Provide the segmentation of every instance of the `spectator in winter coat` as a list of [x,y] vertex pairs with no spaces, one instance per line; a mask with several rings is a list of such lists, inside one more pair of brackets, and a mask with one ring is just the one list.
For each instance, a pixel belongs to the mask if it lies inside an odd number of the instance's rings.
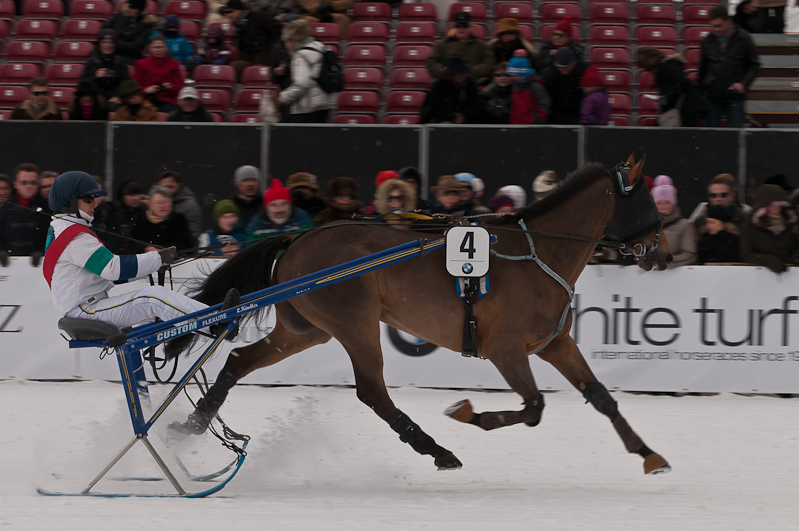
[[241,0],[228,0],[225,6],[220,9],[220,13],[226,16],[229,22],[236,27],[236,37],[233,43],[237,46],[240,56],[229,64],[235,68],[240,80],[241,74],[246,67],[256,65],[269,66],[271,59],[271,50],[280,37],[282,25],[270,13],[260,10],[247,10]]
[[108,120],[108,112],[105,99],[103,95],[99,93],[95,86],[91,83],[80,83],[73,99],[68,108],[69,118],[70,121],[92,120],[97,121],[104,121]]
[[197,244],[198,248],[216,247],[223,244],[226,246],[209,251],[197,251],[201,253],[209,252],[214,255],[232,256],[242,248],[247,238],[246,232],[239,219],[239,210],[231,200],[224,199],[217,202],[213,209],[214,227],[200,234]]
[[103,24],[103,29],[112,29],[116,38],[116,53],[123,57],[128,64],[132,64],[143,57],[143,51],[150,35],[157,27],[158,22],[157,17],[145,12],[146,0],[128,0],[117,13]]
[[164,171],[157,176],[157,185],[165,188],[170,192],[172,201],[172,210],[185,216],[190,233],[194,240],[198,237],[202,229],[202,209],[194,193],[183,182],[180,173],[169,171]]
[[580,86],[580,80],[586,68],[584,63],[578,62],[571,48],[562,46],[553,56],[552,65],[548,67],[541,73],[552,101],[549,117],[550,124],[575,124],[579,122],[581,105],[583,97],[583,92]]
[[135,80],[127,80],[122,83],[118,89],[122,104],[116,112],[114,121],[158,121],[158,111],[151,103],[143,99],[142,92]]
[[449,57],[456,54],[472,66],[472,75],[478,84],[482,86],[487,84],[494,67],[494,55],[486,43],[472,35],[469,29],[470,18],[468,13],[463,12],[455,15],[455,26],[453,35],[438,41],[426,60],[426,67],[433,78],[439,80],[448,78],[451,73],[446,70],[446,63]]
[[538,202],[558,189],[558,182],[557,175],[554,171],[548,170],[540,173],[534,180],[532,184],[532,189],[534,200]]
[[112,237],[108,241],[103,240],[105,245],[116,254],[132,254],[134,248],[131,242],[124,237],[131,237],[134,222],[138,214],[146,210],[144,202],[146,198],[139,183],[131,180],[124,180],[116,188],[113,202],[104,202],[114,214],[109,214],[109,218],[116,220],[114,225],[108,224],[108,230],[121,237]]
[[483,122],[491,124],[509,124],[512,98],[513,82],[507,71],[508,62],[500,62],[495,67],[492,80],[480,93],[480,97],[483,103]]
[[569,48],[572,52],[577,63],[584,63],[586,59],[584,48],[572,39],[572,23],[575,21],[570,17],[566,17],[553,28],[552,37],[543,44],[537,56],[537,68],[539,72],[544,72],[545,69],[553,65],[554,56],[561,48]]
[[699,88],[686,75],[684,68],[685,60],[681,54],[674,54],[666,56],[660,49],[653,47],[639,47],[637,54],[639,67],[655,75],[655,83],[660,93],[660,114],[666,113],[679,105],[682,127],[695,127],[700,119],[704,118],[707,113],[707,106]]
[[508,195],[497,195],[488,200],[488,207],[493,213],[500,214],[511,214],[516,211],[513,200]]
[[11,195],[13,188],[13,181],[6,175],[0,173],[0,207],[8,200]]
[[436,203],[431,211],[433,213],[448,214],[452,214],[463,211],[468,217],[477,213],[460,205],[460,195],[461,187],[457,178],[452,175],[445,175],[439,177],[435,186],[431,187],[430,191],[435,197]]
[[689,219],[698,229],[704,226],[707,209],[714,204],[732,208],[732,218],[730,221],[740,229],[751,213],[751,207],[745,204],[741,204],[738,195],[738,185],[735,176],[726,173],[717,175],[711,180],[708,186],[708,201],[699,204],[691,215]]
[[460,187],[459,197],[460,201],[460,206],[462,207],[480,214],[492,212],[488,208],[479,203],[475,197],[475,193],[473,187],[473,183],[477,178],[472,173],[459,173],[455,175]]
[[157,108],[158,112],[164,112],[168,113],[175,109],[177,96],[184,85],[184,78],[180,68],[180,64],[177,60],[170,58],[164,37],[157,35],[151,40],[149,47],[150,57],[136,61],[134,78],[143,90],[145,99]]
[[172,194],[167,188],[156,185],[149,190],[146,210],[135,217],[131,237],[149,245],[131,242],[134,249],[138,252],[148,252],[172,246],[176,247],[178,251],[194,247],[196,240],[191,234],[185,216],[173,211]]
[[[44,252],[47,233],[49,225],[49,217],[52,213],[49,208],[47,201],[39,194],[39,168],[33,164],[24,163],[17,166],[14,171],[13,191],[10,196],[0,207],[0,263],[6,266],[8,256],[36,256],[39,260]],[[38,260],[34,258],[34,265],[38,265]]]
[[271,185],[263,194],[264,207],[259,214],[252,218],[247,229],[249,241],[258,240],[263,238],[305,230],[313,227],[313,221],[307,212],[292,205],[291,192],[277,179],[273,179]]
[[[95,208],[91,224],[100,239],[107,248],[110,241],[112,244],[118,240],[116,232],[121,223],[118,211],[110,202],[106,200],[106,196],[100,196],[95,198]],[[106,190],[104,181],[100,176],[94,175],[93,176],[99,190]]]
[[607,125],[611,114],[611,107],[599,76],[598,68],[595,64],[587,68],[580,80],[580,84],[583,90],[584,94],[580,109],[580,119],[579,123],[582,125]]
[[192,45],[179,31],[179,19],[177,15],[167,15],[163,28],[163,33],[168,51],[172,58],[191,69],[195,65],[194,56],[194,49]]
[[261,174],[259,168],[249,165],[238,167],[234,173],[233,182],[235,189],[234,194],[229,197],[239,209],[240,220],[243,226],[247,227],[251,219],[259,213],[263,206],[260,184]]
[[412,225],[412,219],[403,219],[400,215],[391,212],[398,210],[409,212],[416,209],[416,193],[412,186],[400,179],[390,179],[382,184],[376,191],[375,196],[376,214],[384,216],[384,222],[396,228],[406,230],[410,229]]
[[47,79],[43,77],[32,78],[28,88],[30,97],[15,107],[10,117],[11,120],[62,120],[61,114],[55,102],[48,96],[49,90]]
[[654,186],[650,192],[657,205],[658,212],[662,216],[663,230],[672,253],[673,260],[670,266],[672,268],[695,264],[698,257],[696,231],[694,225],[681,216],[681,212],[677,200],[677,189],[673,186],[671,178],[665,175],[661,175],[655,178]]
[[757,190],[752,205],[752,214],[741,229],[740,257],[743,262],[767,267],[776,273],[784,272],[789,264],[795,264],[797,255],[797,243],[791,227],[797,222],[797,213],[787,201],[787,194],[780,186],[763,183]]
[[199,64],[220,65],[226,65],[236,59],[236,50],[231,46],[224,42],[224,31],[220,24],[213,24],[208,28],[206,37],[203,43],[198,50]]
[[325,202],[318,190],[318,181],[316,176],[305,172],[298,172],[290,176],[287,180],[287,186],[291,192],[293,204],[298,208],[304,210],[313,218],[326,206]]
[[737,227],[731,222],[733,213],[731,208],[718,205],[709,206],[705,225],[699,229],[699,240],[698,245],[699,263],[703,264],[710,263],[724,263],[739,262],[740,233]]
[[518,50],[508,63],[507,72],[512,81],[512,88],[510,114],[510,124],[520,124],[547,123],[549,112],[551,106],[551,99],[541,79],[535,75],[535,71],[532,67],[523,50]]
[[103,95],[111,111],[118,109],[120,102],[117,92],[119,85],[130,77],[127,61],[117,53],[117,39],[112,29],[102,29],[99,33],[95,49],[84,64],[84,68],[80,78],[80,83],[93,83]]
[[523,50],[527,58],[533,63],[536,58],[536,54],[533,45],[521,36],[517,19],[513,18],[504,18],[499,20],[496,32],[496,37],[487,44],[494,55],[496,63],[505,62],[509,61],[517,50]]
[[360,214],[361,210],[361,204],[358,198],[359,194],[359,189],[357,181],[348,177],[340,177],[329,182],[326,188],[326,194],[327,206],[316,215],[313,222],[318,226],[338,221],[348,220],[352,219],[353,214]]
[[213,118],[211,114],[207,112],[201,100],[197,89],[192,86],[184,86],[178,94],[177,103],[177,108],[171,112],[167,120],[170,122],[214,122]]
[[758,33],[759,22],[758,7],[753,0],[743,0],[736,5],[733,20],[736,25],[748,33]]
[[524,189],[518,185],[506,185],[497,190],[495,196],[501,195],[505,195],[511,198],[516,210],[523,208],[527,203],[527,195]]
[[340,35],[343,41],[347,39],[349,25],[351,21],[347,13],[355,4],[355,0],[298,0],[302,15],[308,23],[333,23],[338,25]]
[[416,205],[417,209],[430,211],[434,205],[433,201],[421,198],[420,191],[422,188],[422,176],[418,169],[414,167],[406,167],[398,170],[398,177],[407,183],[411,186],[416,195]]
[[470,74],[472,70],[471,64],[458,54],[452,54],[446,58],[445,66],[446,76],[434,82],[433,86],[426,96],[420,115],[420,123],[438,123],[471,124],[479,122],[482,112],[482,106],[477,86],[474,79]]

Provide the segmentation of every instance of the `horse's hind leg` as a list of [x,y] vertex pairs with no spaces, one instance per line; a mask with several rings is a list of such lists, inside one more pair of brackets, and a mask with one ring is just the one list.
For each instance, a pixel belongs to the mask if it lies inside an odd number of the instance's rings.
[[654,474],[671,471],[670,466],[664,458],[647,447],[642,440],[632,429],[624,417],[619,413],[617,403],[611,396],[603,384],[598,382],[573,339],[564,333],[538,356],[553,365],[572,385],[576,387],[591,404],[601,413],[608,417],[624,443],[628,452],[637,454],[644,458],[644,474]]

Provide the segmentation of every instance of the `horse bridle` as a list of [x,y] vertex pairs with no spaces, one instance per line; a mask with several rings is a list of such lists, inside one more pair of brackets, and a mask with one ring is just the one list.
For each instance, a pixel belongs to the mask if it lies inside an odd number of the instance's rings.
[[[614,215],[603,239],[612,245],[604,245],[615,248],[623,255],[627,256],[642,257],[655,251],[658,247],[662,221],[658,215],[657,208],[645,184],[645,179],[641,176],[634,185],[629,184],[628,174],[633,166],[627,162],[620,162],[609,172],[618,196],[616,200]],[[622,231],[633,225],[644,224],[643,228],[637,230],[630,234],[622,235]],[[640,219],[640,207],[645,207],[648,215],[645,220]],[[654,232],[654,239],[648,245],[644,240]],[[608,195],[613,199],[613,192],[608,189]]]

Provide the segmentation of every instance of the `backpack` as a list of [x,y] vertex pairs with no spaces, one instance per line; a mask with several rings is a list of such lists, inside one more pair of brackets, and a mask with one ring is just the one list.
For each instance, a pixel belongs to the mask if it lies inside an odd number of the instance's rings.
[[304,47],[300,50],[311,50],[322,54],[322,62],[319,76],[313,79],[324,92],[329,94],[340,92],[344,89],[343,73],[341,67],[337,61],[337,55],[332,51],[326,48],[324,52],[311,47]]

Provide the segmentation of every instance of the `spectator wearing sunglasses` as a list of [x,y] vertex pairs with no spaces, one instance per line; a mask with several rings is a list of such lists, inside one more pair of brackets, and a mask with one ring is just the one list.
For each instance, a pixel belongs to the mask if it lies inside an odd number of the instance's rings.
[[416,209],[416,192],[410,184],[401,179],[390,179],[382,184],[377,190],[375,196],[376,209],[377,214],[386,216],[384,221],[396,228],[406,230],[411,228],[412,221],[408,219],[402,219],[392,212],[397,210],[408,211],[412,211]]
[[359,199],[359,190],[358,183],[353,179],[349,177],[340,177],[331,181],[327,184],[326,191],[327,207],[320,211],[314,219],[314,223],[318,226],[334,222],[352,219],[353,214],[360,213],[362,205]]
[[460,203],[461,186],[459,180],[453,175],[443,175],[438,178],[436,185],[430,188],[430,192],[434,195],[436,202],[431,213],[450,214],[463,211],[465,215],[475,215],[478,213],[468,208],[464,207]]
[[[49,227],[49,217],[52,213],[46,201],[39,192],[39,167],[33,164],[24,163],[17,166],[14,171],[13,191],[0,208],[0,263],[5,266],[8,262],[8,256],[38,256],[40,259],[44,252],[47,232]],[[39,262],[34,258],[34,266]]]
[[10,119],[15,120],[62,120],[62,116],[53,99],[48,96],[49,92],[47,79],[43,77],[32,78],[29,87],[30,97],[15,107],[11,115]]
[[543,72],[545,68],[552,66],[555,53],[560,49],[565,47],[571,49],[577,63],[581,63],[585,61],[585,51],[583,47],[572,39],[572,27],[573,19],[570,17],[564,17],[554,28],[551,38],[545,41],[537,55],[536,67],[539,72]]
[[745,221],[751,213],[751,207],[745,204],[741,204],[738,197],[738,186],[736,178],[732,174],[724,173],[716,176],[711,180],[708,186],[708,201],[699,204],[691,215],[689,219],[695,225],[697,229],[704,227],[708,207],[714,205],[720,205],[730,209],[730,221],[740,229]]

